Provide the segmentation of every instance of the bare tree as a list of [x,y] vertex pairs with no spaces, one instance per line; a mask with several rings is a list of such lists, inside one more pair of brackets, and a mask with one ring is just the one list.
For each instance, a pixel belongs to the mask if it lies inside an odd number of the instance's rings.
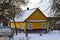
[[52,4],[51,8],[53,13],[54,13],[54,16],[59,16],[60,14],[60,0],[52,0]]
[[[14,17],[18,14],[21,14],[21,10],[20,6],[23,5],[27,4],[26,3],[26,1],[24,0],[0,0],[0,15],[2,15],[8,19],[8,20],[12,19],[14,22],[16,33],[17,36],[17,30],[14,18],[16,18]],[[18,15],[18,16],[19,16],[20,15]]]
[[60,21],[60,0],[50,0],[52,1],[51,12],[53,12],[53,15],[51,15],[58,18],[55,18],[54,26],[56,27],[56,23],[59,19]]

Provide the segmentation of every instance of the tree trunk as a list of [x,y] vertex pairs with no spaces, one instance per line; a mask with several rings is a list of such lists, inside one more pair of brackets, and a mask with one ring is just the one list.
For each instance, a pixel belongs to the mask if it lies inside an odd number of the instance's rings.
[[17,29],[14,18],[13,19],[14,24],[15,28],[16,34],[17,36]]
[[29,40],[27,31],[26,34],[25,32],[26,40]]

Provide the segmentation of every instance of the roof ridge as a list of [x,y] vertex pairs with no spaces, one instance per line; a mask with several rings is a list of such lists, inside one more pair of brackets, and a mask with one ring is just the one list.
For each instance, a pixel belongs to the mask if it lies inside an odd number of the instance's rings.
[[[36,9],[41,7],[37,7],[37,8],[28,9],[30,10]],[[22,11],[27,11],[27,9],[25,10]]]

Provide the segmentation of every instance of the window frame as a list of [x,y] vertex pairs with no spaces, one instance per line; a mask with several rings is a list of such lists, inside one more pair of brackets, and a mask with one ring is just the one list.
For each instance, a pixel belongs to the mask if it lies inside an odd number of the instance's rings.
[[32,29],[32,23],[29,23],[28,25],[28,29]]
[[[46,23],[42,23],[42,29],[46,29]],[[43,28],[43,26],[44,26],[44,27]]]
[[22,23],[20,23],[20,29],[22,29]]

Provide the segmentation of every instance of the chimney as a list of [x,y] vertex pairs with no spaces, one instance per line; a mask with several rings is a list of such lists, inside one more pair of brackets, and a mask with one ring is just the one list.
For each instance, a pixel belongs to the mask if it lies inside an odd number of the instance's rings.
[[27,7],[27,10],[29,10],[29,7]]

